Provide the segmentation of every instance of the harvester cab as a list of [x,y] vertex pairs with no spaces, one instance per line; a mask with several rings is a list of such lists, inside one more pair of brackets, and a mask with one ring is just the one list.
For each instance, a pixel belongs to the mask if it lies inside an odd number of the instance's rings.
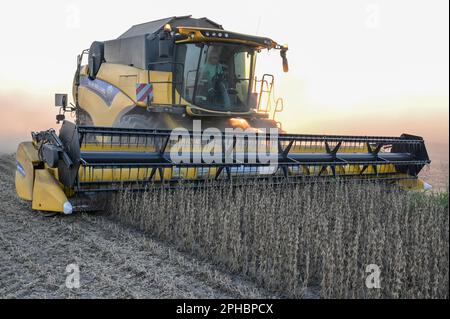
[[[282,99],[273,97],[274,77],[266,73],[260,80],[255,76],[256,56],[262,50],[275,50],[280,52],[283,69],[287,72],[288,68],[286,53],[288,49],[287,45],[280,45],[271,39],[232,32],[224,30],[222,26],[206,18],[194,19],[189,16],[163,19],[134,26],[116,39],[102,42],[96,41],[80,55],[74,81],[73,96],[77,110],[77,125],[109,126],[133,128],[148,128],[171,129],[178,127],[192,128],[192,119],[199,118],[210,126],[222,129],[229,127],[279,127],[274,116],[284,108]],[[81,65],[83,54],[88,56],[88,65]]]
[[[273,96],[274,77],[268,73],[258,80],[255,74],[256,56],[262,50],[276,50],[280,53],[283,70],[288,72],[287,45],[280,45],[269,38],[246,35],[225,30],[222,26],[206,18],[197,19],[186,16],[158,20],[134,26],[114,40],[93,42],[89,50],[84,50],[79,56],[73,84],[73,105],[68,106],[67,94],[56,94],[55,103],[60,109],[57,120],[63,122],[59,134],[53,129],[32,133],[32,141],[20,143],[17,152],[16,189],[20,198],[31,201],[34,210],[70,213],[75,209],[89,209],[91,201],[84,201],[87,197],[95,200],[96,194],[124,189],[141,190],[153,184],[175,187],[181,180],[196,185],[217,180],[241,184],[249,180],[268,180],[274,183],[295,183],[316,180],[354,179],[400,185],[407,188],[422,189],[428,185],[417,177],[422,168],[430,163],[423,138],[406,134],[399,137],[285,134],[274,115],[284,109],[283,100]],[[76,114],[75,123],[66,121],[64,115],[68,111]],[[87,64],[83,66],[83,58],[87,56]]]

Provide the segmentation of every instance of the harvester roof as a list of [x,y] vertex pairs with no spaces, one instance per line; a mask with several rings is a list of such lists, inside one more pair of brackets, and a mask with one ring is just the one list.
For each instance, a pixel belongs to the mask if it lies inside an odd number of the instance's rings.
[[118,38],[119,39],[151,34],[157,33],[163,29],[164,25],[169,24],[174,27],[184,26],[185,27],[208,28],[215,29],[219,29],[223,30],[223,27],[219,24],[206,18],[207,17],[197,19],[192,17],[190,14],[186,16],[176,17],[171,17],[148,22],[136,25],[133,26]]
[[[275,42],[268,38],[247,35],[225,31],[221,25],[207,18],[194,18],[190,15],[176,17],[170,17],[135,25],[130,28],[116,39],[103,42],[104,46],[104,60],[110,63],[115,63],[134,66],[143,69],[149,69],[163,71],[170,71],[172,67],[171,63],[161,64],[161,62],[168,62],[169,58],[160,58],[158,50],[160,37],[156,36],[163,32],[165,24],[169,24],[171,28],[176,29],[179,38],[175,43],[202,42],[206,41],[217,42],[230,42],[253,46],[259,48],[272,48],[276,46]],[[95,48],[91,48],[92,53]]]

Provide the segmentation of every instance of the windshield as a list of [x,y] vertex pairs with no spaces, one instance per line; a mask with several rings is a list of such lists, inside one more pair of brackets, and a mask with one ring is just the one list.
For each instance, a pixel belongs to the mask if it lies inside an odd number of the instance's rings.
[[252,79],[252,70],[254,66],[254,62],[255,52],[253,48],[234,44],[225,44],[221,43],[207,44],[201,44],[183,44],[177,45],[176,55],[177,62],[184,62],[184,70],[182,75],[177,74],[183,78],[178,80],[178,89],[185,100],[190,102],[197,106],[220,111],[249,111],[249,95]]

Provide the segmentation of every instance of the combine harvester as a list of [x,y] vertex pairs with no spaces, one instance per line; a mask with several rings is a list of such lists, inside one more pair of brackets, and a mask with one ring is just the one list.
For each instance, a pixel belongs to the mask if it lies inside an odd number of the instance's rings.
[[[288,72],[287,47],[268,38],[246,35],[224,30],[221,25],[205,18],[197,19],[185,16],[158,20],[134,26],[115,40],[94,43],[79,55],[73,88],[74,105],[68,106],[66,94],[56,94],[55,101],[60,110],[56,120],[63,122],[58,136],[53,129],[32,133],[32,141],[20,143],[17,153],[16,189],[19,197],[32,202],[32,209],[69,214],[78,209],[89,209],[99,193],[127,188],[141,190],[154,183],[173,186],[180,181],[189,181],[196,186],[210,180],[229,181],[233,183],[264,178],[278,183],[293,183],[315,179],[344,179],[377,180],[411,189],[424,189],[428,185],[418,178],[418,173],[430,161],[422,138],[406,134],[396,137],[343,136],[286,134],[275,119],[277,113],[283,111],[283,100],[273,97],[274,77],[268,73],[258,80],[255,75],[256,56],[262,50],[275,50],[280,53],[284,72]],[[76,116],[75,124],[65,120],[65,112],[74,112]],[[88,55],[88,65],[82,65],[83,55]],[[208,130],[198,130],[199,119],[203,128]],[[269,160],[260,154],[269,154]]]

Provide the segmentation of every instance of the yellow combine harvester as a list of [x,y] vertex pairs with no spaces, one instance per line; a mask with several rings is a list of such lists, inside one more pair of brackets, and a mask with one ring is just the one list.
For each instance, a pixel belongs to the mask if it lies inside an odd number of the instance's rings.
[[[262,50],[277,50],[281,54],[283,70],[288,72],[287,47],[268,38],[246,35],[224,30],[221,25],[205,18],[197,19],[185,16],[158,20],[134,26],[115,40],[94,43],[79,55],[73,90],[74,105],[68,106],[66,94],[56,94],[56,105],[62,109],[56,119],[63,122],[58,136],[53,129],[32,133],[32,141],[20,143],[17,153],[16,189],[19,197],[32,202],[33,210],[60,212],[68,214],[77,209],[87,209],[89,205],[79,203],[78,198],[95,198],[99,192],[112,191],[124,188],[145,189],[151,182],[173,186],[183,179],[196,184],[211,180],[226,180],[235,181],[263,179],[279,183],[306,181],[319,178],[378,180],[418,189],[427,185],[418,178],[419,171],[430,161],[422,138],[405,134],[400,137],[335,136],[286,134],[275,119],[277,113],[283,110],[283,101],[273,97],[274,77],[266,73],[259,81],[255,75],[256,56]],[[76,124],[65,120],[64,112],[76,112]],[[83,55],[88,55],[88,65],[82,65]]]

